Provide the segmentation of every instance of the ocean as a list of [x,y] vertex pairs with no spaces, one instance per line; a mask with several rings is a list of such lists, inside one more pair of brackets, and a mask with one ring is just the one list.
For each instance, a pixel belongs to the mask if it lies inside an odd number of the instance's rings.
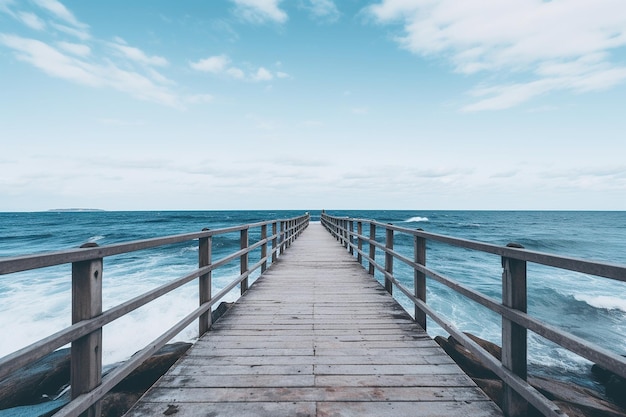
[[[328,214],[380,220],[405,227],[500,245],[515,241],[532,250],[626,265],[626,212],[506,211],[385,211],[327,210]],[[88,241],[102,245],[196,231],[206,227],[213,229],[265,220],[301,215],[304,211],[212,211],[86,212],[52,211],[32,213],[0,213],[0,257],[5,257],[75,248]],[[528,268],[528,313],[619,354],[626,354],[626,283],[530,264]],[[71,324],[71,267],[66,265],[0,276],[0,327],[4,334],[0,341],[0,358]],[[197,242],[190,242],[105,259],[103,278],[103,301],[105,310],[190,271],[197,263]],[[105,365],[125,360],[189,312],[197,303],[197,285],[195,281],[105,327],[103,357]],[[496,299],[501,297],[501,265],[499,257],[430,242],[427,246],[427,266]],[[432,280],[428,280],[427,302],[460,329],[500,344],[500,317]],[[592,387],[589,362],[529,332],[529,373],[569,380]],[[214,238],[213,258],[217,259],[239,249],[238,233]],[[240,273],[237,261],[213,273],[214,294]],[[396,261],[394,275],[411,287],[413,277],[412,270]],[[398,235],[394,249],[408,256],[412,255],[412,238]],[[174,340],[193,340],[197,335],[197,325],[193,324]],[[448,335],[433,322],[428,321],[428,331],[431,336]],[[408,311],[413,312],[413,305],[397,290],[394,295]],[[239,294],[237,288],[227,296],[226,301],[234,301]],[[319,211],[311,211],[313,221],[319,220]],[[382,283],[382,275],[375,276]]]

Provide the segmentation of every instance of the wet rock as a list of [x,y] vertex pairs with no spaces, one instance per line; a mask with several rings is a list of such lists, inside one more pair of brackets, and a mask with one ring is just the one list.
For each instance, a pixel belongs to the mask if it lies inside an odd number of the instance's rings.
[[529,377],[528,382],[545,396],[556,403],[560,406],[566,404],[563,408],[572,409],[570,417],[579,416],[608,417],[626,417],[626,412],[620,407],[605,400],[597,393],[591,390],[572,383],[559,381],[542,377]]
[[[69,392],[59,398],[55,398],[70,381],[70,349],[60,349],[11,375],[0,381],[0,417],[6,417],[27,416],[31,417],[51,415],[69,401]],[[142,365],[134,371],[102,399],[102,417],[109,417],[120,416],[134,404],[148,388],[154,384],[190,347],[191,343],[174,343],[165,346],[158,351]],[[212,322],[216,321],[231,308],[234,303],[222,302],[212,313]]]
[[451,336],[447,339],[437,335],[434,339],[444,350],[469,376],[474,378],[485,379],[494,379],[498,377],[480,362],[479,358],[463,346],[455,339]]
[[[626,411],[617,404],[612,403],[595,391],[579,386],[570,382],[564,382],[542,377],[528,376],[528,383],[557,405],[560,409],[571,417],[626,417]],[[502,406],[503,383],[495,374],[481,364],[477,357],[470,352],[451,336],[448,339],[438,336],[434,339],[497,405]],[[471,334],[466,334],[473,340],[499,360],[501,356],[501,348],[493,343],[481,339]],[[595,370],[594,374],[601,374],[607,384],[615,375],[605,370]],[[535,409],[529,412],[529,417],[540,416]],[[626,400],[623,388],[618,394],[622,399]]]
[[626,407],[626,380],[618,375],[596,364],[591,367],[591,371],[594,376],[605,388],[606,395],[619,404],[624,407]]
[[113,390],[116,392],[142,392],[146,390],[154,384],[190,347],[191,343],[177,342],[179,343],[168,344],[159,350],[117,385]]
[[31,405],[49,401],[53,397],[58,393],[63,386],[68,384],[70,379],[70,349],[60,349],[19,370],[0,381],[0,409],[5,409],[22,405]]

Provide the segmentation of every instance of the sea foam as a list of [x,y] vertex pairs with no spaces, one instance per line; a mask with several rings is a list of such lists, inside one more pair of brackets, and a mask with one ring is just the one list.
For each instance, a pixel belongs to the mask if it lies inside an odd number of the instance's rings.
[[426,217],[414,216],[416,217],[412,217],[404,221],[407,223],[416,222],[427,222],[430,220]]
[[620,310],[626,313],[626,299],[621,298],[612,296],[596,295],[579,294],[575,294],[574,297],[577,301],[581,301],[586,303],[591,306],[596,308],[610,310]]

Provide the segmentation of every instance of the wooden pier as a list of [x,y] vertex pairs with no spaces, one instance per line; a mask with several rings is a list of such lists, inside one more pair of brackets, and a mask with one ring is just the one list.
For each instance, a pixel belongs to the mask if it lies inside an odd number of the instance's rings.
[[140,401],[127,415],[131,417],[172,415],[176,417],[197,416],[455,416],[501,416],[502,412],[422,329],[372,276],[319,224],[311,224],[276,263],[262,275],[236,303]]

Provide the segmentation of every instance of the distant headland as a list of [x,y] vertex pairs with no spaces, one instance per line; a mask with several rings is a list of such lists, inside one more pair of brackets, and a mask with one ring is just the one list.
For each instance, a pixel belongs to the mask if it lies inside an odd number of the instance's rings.
[[48,212],[102,212],[106,211],[101,209],[85,208],[65,208],[61,209],[50,209],[46,211]]

